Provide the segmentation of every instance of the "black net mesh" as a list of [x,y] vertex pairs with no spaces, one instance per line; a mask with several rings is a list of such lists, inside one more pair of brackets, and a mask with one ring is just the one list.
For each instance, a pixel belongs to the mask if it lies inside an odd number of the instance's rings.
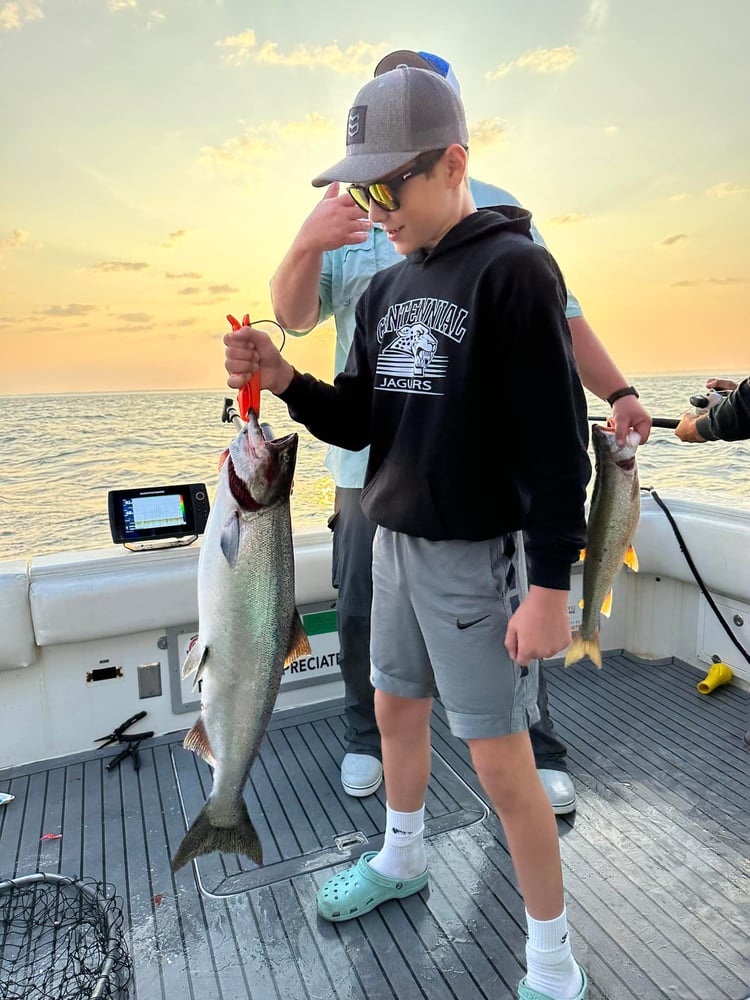
[[0,883],[0,1000],[128,1000],[132,966],[122,932],[123,918],[120,902],[109,885],[91,880],[48,874],[36,873]]

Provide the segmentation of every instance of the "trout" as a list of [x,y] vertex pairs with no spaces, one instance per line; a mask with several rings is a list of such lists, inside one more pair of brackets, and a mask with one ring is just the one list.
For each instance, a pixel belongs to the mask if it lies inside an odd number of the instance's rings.
[[592,430],[596,473],[588,520],[586,548],[580,553],[584,563],[583,572],[582,622],[565,657],[565,667],[588,656],[599,669],[602,665],[599,631],[600,613],[608,617],[611,612],[613,582],[623,563],[634,571],[638,571],[638,561],[632,542],[638,524],[640,509],[640,496],[638,474],[635,455],[641,437],[631,430],[624,448],[618,449],[614,431],[594,424]]
[[201,684],[201,714],[182,745],[202,756],[213,769],[213,785],[208,799],[182,841],[171,863],[174,871],[201,855],[216,851],[242,854],[262,865],[262,848],[244,799],[244,788],[272,713],[285,665],[311,649],[295,603],[295,582],[290,500],[298,443],[297,433],[267,441],[252,408],[246,425],[236,436],[225,455],[204,535],[198,563],[198,635],[188,651],[182,669],[183,678],[195,673],[195,685]]

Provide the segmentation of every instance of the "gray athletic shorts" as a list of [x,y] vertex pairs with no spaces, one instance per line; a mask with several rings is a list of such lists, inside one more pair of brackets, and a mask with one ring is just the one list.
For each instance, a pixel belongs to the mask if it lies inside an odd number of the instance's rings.
[[508,621],[526,592],[525,564],[520,534],[510,534],[484,541],[430,541],[377,527],[373,548],[373,597],[371,627],[371,680],[376,689],[405,698],[441,697],[452,734],[464,739],[496,737],[524,730],[540,718],[536,707],[539,661],[523,668],[511,660],[503,644]]

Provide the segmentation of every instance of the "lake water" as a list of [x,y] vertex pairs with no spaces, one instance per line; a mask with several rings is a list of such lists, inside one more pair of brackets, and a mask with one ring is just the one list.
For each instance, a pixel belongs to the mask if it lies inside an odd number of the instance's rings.
[[[218,459],[234,434],[234,427],[221,421],[225,394],[220,391],[152,392],[0,397],[0,560],[111,546],[106,498],[110,489],[142,488],[173,483],[204,482],[212,496],[218,475]],[[708,493],[711,500],[735,504],[750,509],[750,442],[693,444],[679,442],[672,430],[654,428],[647,443],[637,453],[641,485],[656,488],[660,495]],[[291,508],[295,531],[324,528],[333,503],[333,483],[323,463],[327,447],[289,419],[285,406],[265,391],[261,403],[262,419],[271,422],[277,435],[297,429],[300,441]],[[678,418],[688,407],[689,395],[704,391],[705,376],[683,374],[635,378],[645,407],[655,416]],[[589,396],[591,416],[606,416],[610,407]],[[746,372],[715,372],[739,380]]]

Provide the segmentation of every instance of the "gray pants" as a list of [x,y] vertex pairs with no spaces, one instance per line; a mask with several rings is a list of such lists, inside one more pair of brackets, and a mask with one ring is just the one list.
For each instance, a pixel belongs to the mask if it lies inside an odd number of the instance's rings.
[[[360,509],[360,489],[336,488],[336,511],[329,523],[333,530],[333,556],[332,583],[338,589],[337,614],[341,669],[345,687],[346,747],[348,752],[365,753],[380,757],[380,738],[374,715],[374,690],[370,681],[370,625],[372,545],[376,525],[365,517]],[[536,767],[567,771],[566,748],[557,736],[549,713],[544,668],[539,670],[537,701],[540,719],[529,730]]]

